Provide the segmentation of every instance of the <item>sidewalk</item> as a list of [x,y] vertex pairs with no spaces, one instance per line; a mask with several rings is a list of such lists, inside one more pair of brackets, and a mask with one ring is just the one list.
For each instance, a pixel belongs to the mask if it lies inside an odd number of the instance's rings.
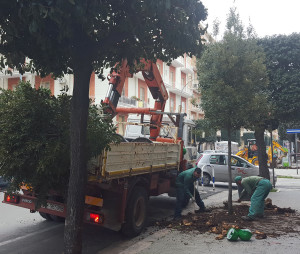
[[[293,169],[274,169],[277,176],[281,176],[292,177],[298,179],[300,179],[300,168],[298,168],[298,170],[296,168],[291,168]],[[297,172],[297,170],[298,171],[298,175]]]

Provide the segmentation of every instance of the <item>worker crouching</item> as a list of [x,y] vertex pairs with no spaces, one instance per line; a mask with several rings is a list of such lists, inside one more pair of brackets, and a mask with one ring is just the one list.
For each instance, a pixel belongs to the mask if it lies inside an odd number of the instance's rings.
[[176,181],[176,205],[175,210],[174,219],[180,219],[182,210],[184,208],[187,206],[190,199],[198,205],[200,209],[195,211],[197,213],[201,212],[205,212],[209,211],[205,207],[204,203],[201,198],[198,191],[194,186],[194,182],[201,177],[201,169],[196,167],[197,168],[192,168],[182,172],[177,176]]
[[272,188],[272,185],[269,180],[262,177],[256,176],[252,176],[243,178],[240,176],[236,176],[235,179],[236,184],[241,186],[244,188],[237,202],[241,202],[242,197],[248,193],[251,197],[251,206],[250,204],[249,212],[247,216],[242,216],[243,221],[244,220],[251,221],[257,219],[255,218],[260,218],[264,217],[264,202],[269,193]]

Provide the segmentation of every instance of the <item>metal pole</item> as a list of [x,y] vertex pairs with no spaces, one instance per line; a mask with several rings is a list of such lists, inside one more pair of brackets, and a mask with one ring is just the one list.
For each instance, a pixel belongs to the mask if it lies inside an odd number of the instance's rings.
[[273,159],[274,161],[273,152],[273,143],[272,132],[272,128],[271,130],[271,149],[270,147],[271,151],[271,158],[272,156],[271,161],[272,167],[273,177],[272,175],[273,179],[273,188],[275,188],[275,178],[274,174],[275,176],[274,170],[275,172],[274,167],[274,163]]
[[212,172],[213,180],[212,178],[213,182],[213,190],[215,190],[215,177],[214,166],[212,166]]
[[201,171],[201,182],[202,190],[204,190],[203,179],[203,170],[205,166],[204,164]]
[[297,176],[298,174],[298,167],[297,152],[297,133],[295,133],[295,156],[296,162]]

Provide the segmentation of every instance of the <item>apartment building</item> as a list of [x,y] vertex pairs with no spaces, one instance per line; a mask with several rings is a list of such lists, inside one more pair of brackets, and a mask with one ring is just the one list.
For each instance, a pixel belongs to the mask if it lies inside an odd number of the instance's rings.
[[[201,119],[204,115],[197,105],[199,104],[201,95],[198,91],[198,85],[196,67],[196,59],[185,55],[172,61],[171,66],[159,60],[156,63],[164,82],[169,95],[169,99],[166,105],[165,112],[179,112],[187,114],[187,119],[194,120]],[[36,88],[42,87],[50,89],[54,96],[59,95],[67,87],[67,94],[72,94],[74,82],[73,75],[67,75],[62,78],[57,79],[53,79],[50,75],[46,77],[42,78],[31,73],[26,73],[22,76],[16,71],[11,74],[3,73],[0,74],[0,88],[13,90],[18,84],[20,80],[28,81]],[[127,107],[154,107],[154,101],[143,77],[141,71],[132,77],[126,79],[124,87],[118,106]],[[92,73],[90,81],[90,98],[98,105],[105,97],[108,87],[108,80],[103,81],[97,77],[96,73]],[[122,123],[127,121],[127,115],[117,115],[115,121]],[[120,134],[124,134],[124,125],[119,124],[119,130]],[[109,70],[106,70],[105,75],[109,75]]]

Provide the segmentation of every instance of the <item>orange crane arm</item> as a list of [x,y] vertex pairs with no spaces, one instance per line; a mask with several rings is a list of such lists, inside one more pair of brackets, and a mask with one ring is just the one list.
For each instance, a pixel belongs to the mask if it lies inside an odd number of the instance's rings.
[[110,113],[114,116],[118,113],[132,113],[149,114],[151,115],[150,124],[151,124],[150,131],[150,139],[155,141],[159,134],[163,115],[161,114],[156,114],[154,111],[164,112],[166,102],[168,98],[168,94],[161,76],[159,71],[157,65],[151,61],[149,61],[142,59],[136,69],[137,71],[141,71],[147,85],[152,95],[155,100],[154,108],[117,108],[118,101],[121,96],[125,81],[127,77],[132,77],[129,71],[129,66],[127,65],[127,61],[126,59],[121,62],[121,68],[117,71],[114,70],[108,78],[109,80],[109,88],[107,94],[103,103],[107,105],[107,109],[106,112]]

